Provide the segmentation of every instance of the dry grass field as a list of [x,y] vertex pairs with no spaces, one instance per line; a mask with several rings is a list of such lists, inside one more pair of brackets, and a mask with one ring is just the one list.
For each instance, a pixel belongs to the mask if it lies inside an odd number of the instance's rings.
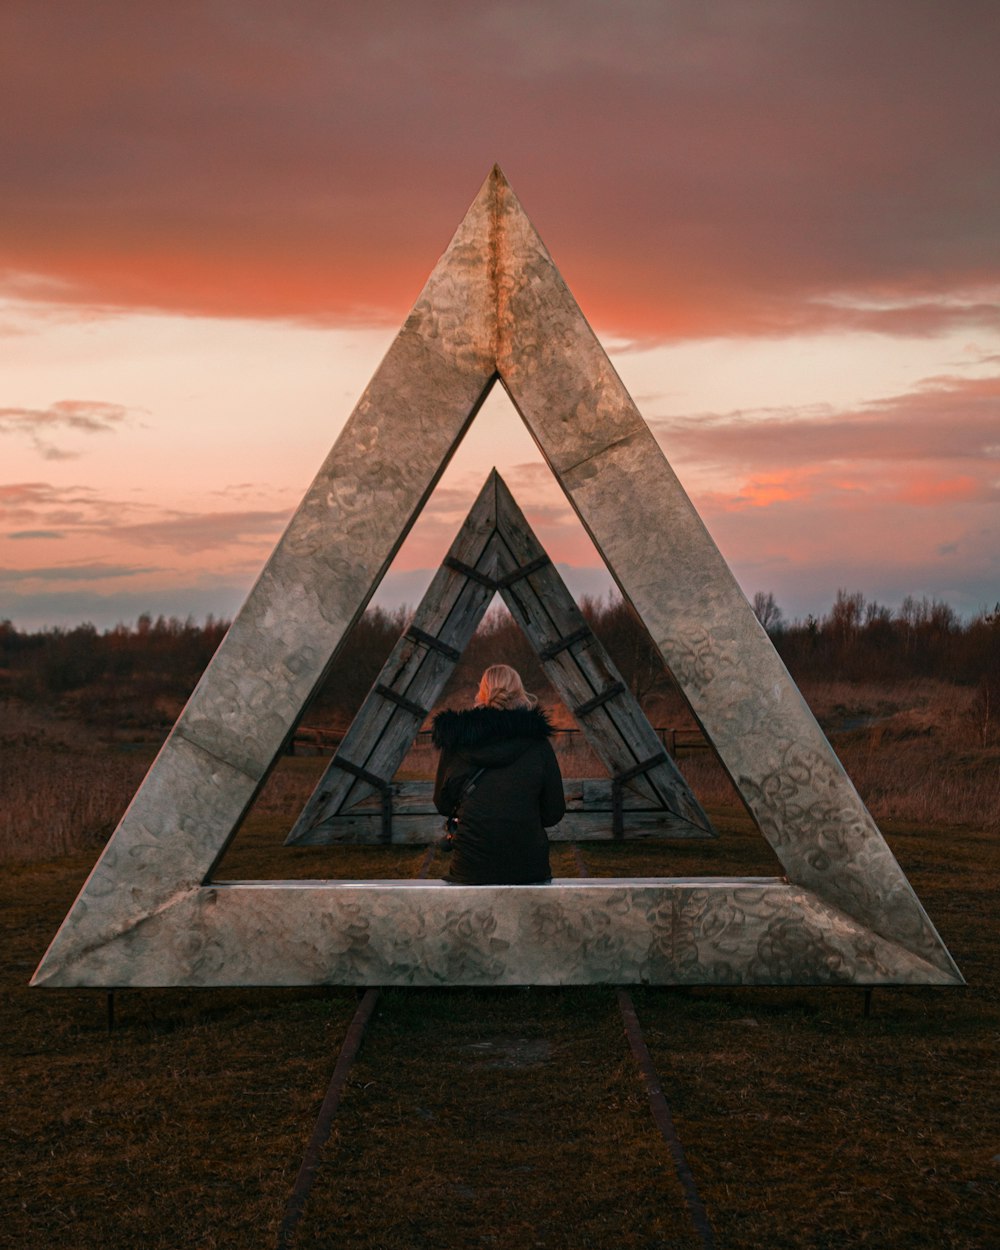
[[[803,683],[803,693],[839,753],[851,777],[876,819],[932,824],[964,824],[1000,832],[1000,742],[983,742],[972,689],[925,678],[895,685],[837,682]],[[83,723],[67,718],[54,719],[21,704],[0,703],[0,862],[27,862],[102,847],[153,759],[157,747],[149,741],[107,743]],[[255,810],[264,815],[286,816],[290,824],[325,766],[322,757],[282,759],[258,800]],[[710,750],[683,753],[679,764],[705,805],[733,805],[738,799]],[[565,776],[601,776],[603,769],[578,734],[556,739]],[[689,712],[677,702],[655,703],[647,710],[653,724],[694,729]],[[409,776],[433,776],[436,755],[425,739],[406,758],[401,772]],[[564,709],[555,708],[555,723],[572,723]]]
[[[856,990],[637,989],[635,1005],[720,1248],[989,1250],[1000,1243],[1000,980],[996,899],[1000,885],[997,760],[975,740],[960,699],[927,687],[897,697],[851,688],[807,692],[969,983],[963,990],[877,990],[868,1020]],[[117,1028],[108,1034],[103,993],[28,990],[26,982],[153,753],[80,743],[73,726],[7,718],[0,781],[18,805],[3,812],[0,882],[3,1087],[0,1245],[108,1250],[273,1247],[290,1189],[358,997],[350,990],[133,991],[116,996]],[[611,989],[385,991],[321,1164],[295,1245],[400,1250],[453,1247],[659,1250],[695,1246],[668,1153],[650,1118]],[[419,849],[282,848],[282,834],[324,760],[285,758],[228,853],[220,875],[246,877],[415,876],[423,857]],[[588,845],[583,852],[594,875],[768,874],[775,863],[706,752],[683,761],[721,832],[715,843]],[[569,846],[553,853],[558,876],[578,871]],[[423,772],[427,761],[412,755],[407,767]],[[589,765],[579,750],[566,771]]]

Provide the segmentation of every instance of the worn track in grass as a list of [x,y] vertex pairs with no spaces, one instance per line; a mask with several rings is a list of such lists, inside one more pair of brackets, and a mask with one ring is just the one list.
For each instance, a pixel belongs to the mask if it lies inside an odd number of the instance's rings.
[[[703,1250],[714,1250],[715,1239],[642,1033],[631,996],[619,987],[616,998],[628,1044],[644,1084],[654,1124],[664,1140],[674,1167],[677,1185],[668,1185],[664,1197],[681,1201],[681,1210],[663,1210],[661,1219],[672,1226],[669,1245],[697,1244]],[[288,1250],[294,1243],[320,1168],[320,1162],[365,1034],[382,992],[374,987],[366,992],[349,1029],[299,1171],[278,1235],[277,1250]],[[451,1183],[451,1198],[460,1197],[468,1209],[464,1214],[472,1223],[487,1227],[496,1222],[504,1176],[511,1176],[511,1166],[496,1141],[491,1169],[488,1155],[485,1167],[494,1174],[486,1187]],[[551,1048],[546,1040],[504,1037],[471,1044],[468,1049],[476,1052],[473,1058],[487,1060],[487,1068],[542,1068],[551,1059]],[[427,1186],[422,1187],[419,1211],[397,1221],[401,1234],[400,1246],[448,1244],[454,1217],[446,1201],[441,1242],[434,1230],[435,1216],[426,1210]],[[525,1230],[525,1236],[544,1238],[531,1244],[562,1244],[544,1224]],[[447,1034],[438,1039],[444,1068],[454,1062],[452,1039]],[[436,1118],[434,1111],[418,1107],[415,1127],[422,1138],[426,1135],[426,1121]],[[321,1192],[313,1203],[313,1220],[325,1226],[331,1217],[322,1215],[325,1197]],[[577,1218],[572,1223],[573,1244],[592,1244]],[[581,876],[590,875],[578,846],[570,849]],[[327,1236],[339,1244],[349,1244],[340,1228],[327,1231]],[[427,877],[433,860],[433,853],[428,853],[417,876]],[[339,1179],[330,1167],[323,1179],[327,1187],[337,1187]],[[401,1066],[398,1061],[388,1063],[384,1081]],[[685,1234],[683,1215],[686,1209],[693,1237]],[[485,1208],[477,1214],[471,1207],[478,1197]],[[537,1115],[534,1099],[528,1110],[529,1122]],[[581,1081],[581,1099],[590,1093],[586,1081]],[[311,1226],[303,1241],[315,1236]],[[444,1182],[446,1200],[448,1196],[448,1180]],[[362,1134],[373,1126],[366,1122]]]
[[[720,1247],[828,1250],[869,1245],[895,1250],[987,1250],[1000,1242],[1000,1104],[996,1073],[1000,988],[996,951],[1000,848],[996,837],[965,828],[921,831],[889,825],[887,837],[970,984],[963,990],[880,990],[866,1021],[859,990],[777,989],[631,990],[647,1043]],[[103,994],[28,990],[25,983],[91,864],[78,857],[0,874],[3,1099],[0,1237],[15,1245],[111,1250],[272,1246],[335,1059],[358,1002],[354,991],[139,991],[119,995],[117,1032],[106,1034]],[[318,1185],[300,1232],[302,1246],[665,1247],[698,1244],[664,1213],[683,1211],[607,989],[386,991],[383,1016],[354,1069],[322,1163],[333,1183]],[[588,845],[586,861],[596,875],[760,872],[761,842],[737,813],[712,812],[724,836],[712,846]],[[250,822],[231,852],[240,876],[403,876],[419,870],[419,851],[283,851],[278,823]],[[574,874],[562,850],[554,857],[557,875]]]

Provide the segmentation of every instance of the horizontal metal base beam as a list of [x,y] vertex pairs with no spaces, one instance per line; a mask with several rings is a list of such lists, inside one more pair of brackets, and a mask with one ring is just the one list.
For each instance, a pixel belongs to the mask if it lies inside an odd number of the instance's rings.
[[378,881],[220,882],[181,894],[172,904],[103,944],[77,950],[65,964],[40,968],[34,984],[52,986],[424,985],[717,984],[737,985],[954,984],[956,979],[897,944],[887,941],[803,889],[778,878],[572,879],[530,886],[452,886],[439,881]]

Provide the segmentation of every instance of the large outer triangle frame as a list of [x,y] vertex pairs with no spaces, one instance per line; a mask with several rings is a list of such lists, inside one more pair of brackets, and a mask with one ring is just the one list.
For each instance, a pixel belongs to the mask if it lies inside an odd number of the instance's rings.
[[577,719],[592,750],[608,770],[608,777],[564,781],[568,810],[549,840],[639,837],[705,838],[715,836],[711,823],[581,611],[496,469],[491,472],[405,631],[401,635],[286,840],[287,845],[321,845],[346,842],[425,843],[440,839],[440,819],[432,802],[432,782],[393,780],[430,709],[434,707],[473,633],[498,592],[533,647],[553,687]]
[[[500,170],[495,168],[482,187],[205,673],[34,975],[33,984],[50,986],[617,983],[688,984],[963,983],[959,972]],[[637,611],[786,875],[782,878],[585,879],[540,886],[451,886],[420,882],[212,882],[212,872],[350,628],[357,621],[488,392],[499,378],[627,600]]]

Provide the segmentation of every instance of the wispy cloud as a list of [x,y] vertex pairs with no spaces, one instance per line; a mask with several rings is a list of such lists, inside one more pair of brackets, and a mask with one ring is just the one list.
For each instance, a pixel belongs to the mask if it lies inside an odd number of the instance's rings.
[[908,593],[938,594],[959,607],[973,610],[996,599],[1000,584],[1000,379],[942,376],[929,378],[915,389],[842,411],[826,406],[694,414],[654,422],[656,432],[715,538],[749,590],[773,589],[794,612],[814,600],[818,590],[848,584],[890,601]]
[[134,547],[158,546],[185,555],[222,548],[249,546],[264,550],[274,543],[288,520],[292,509],[183,511],[146,503],[103,496],[95,490],[75,485],[63,488],[48,483],[31,482],[0,485],[0,526],[15,525],[18,529],[9,537],[82,537]]
[[842,332],[869,332],[927,339],[949,331],[965,329],[982,329],[995,331],[1000,328],[1000,288],[989,292],[969,293],[956,292],[908,300],[903,291],[882,301],[872,299],[860,291],[856,296],[845,295],[805,301],[798,310],[794,322],[777,318],[773,331],[784,335],[827,330]]
[[160,570],[154,566],[130,566],[97,562],[55,566],[43,566],[24,568],[0,568],[0,584],[11,584],[25,582],[71,582],[76,583],[115,580],[154,573]]
[[182,553],[194,553],[235,545],[258,544],[265,539],[275,542],[288,521],[291,511],[284,510],[187,513],[171,512],[161,519],[116,526],[116,536],[127,542],[168,547]]
[[946,376],[929,378],[913,391],[873,401],[850,411],[836,411],[827,406],[706,413],[657,420],[652,423],[669,457],[679,463],[715,468],[779,490],[783,484],[820,480],[832,485],[871,472],[870,465],[877,464],[876,476],[884,483],[904,474],[908,480],[949,482],[952,478],[980,482],[984,498],[994,498],[994,479],[1000,471],[1000,376],[975,379]]
[[26,436],[45,460],[76,459],[81,453],[77,450],[67,449],[54,441],[59,434],[72,433],[89,435],[113,432],[134,416],[134,411],[122,405],[97,401],[63,400],[54,403],[47,408],[8,407],[0,408],[0,434],[14,434]]

